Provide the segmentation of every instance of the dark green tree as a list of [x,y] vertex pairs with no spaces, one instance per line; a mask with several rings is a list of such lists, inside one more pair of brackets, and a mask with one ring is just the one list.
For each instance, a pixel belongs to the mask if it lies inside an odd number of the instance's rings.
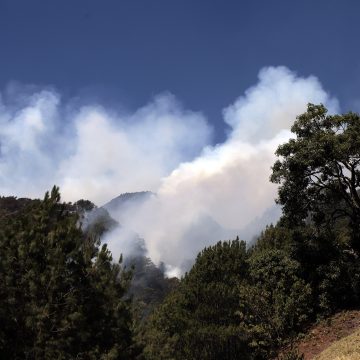
[[81,199],[74,203],[74,206],[78,212],[82,213],[88,211],[90,211],[96,208],[96,205],[90,201],[89,200]]
[[206,248],[199,254],[193,267],[187,275],[182,279],[180,285],[165,300],[155,313],[151,316],[146,334],[146,341],[145,354],[147,359],[245,359],[249,358],[246,333],[242,327],[240,319],[237,313],[239,301],[238,284],[245,279],[247,270],[246,260],[247,256],[245,243],[236,240],[229,242],[220,242],[212,247]]
[[248,282],[240,285],[240,309],[238,314],[243,322],[251,340],[250,345],[254,358],[270,358],[269,352],[277,348],[284,340],[297,332],[309,319],[312,307],[311,287],[301,277],[300,264],[291,258],[283,251],[270,249],[253,252],[248,261],[249,265]]
[[277,202],[283,206],[283,214],[292,225],[304,223],[304,220],[311,221],[319,225],[331,226],[340,219],[344,219],[349,225],[350,232],[348,241],[353,250],[360,253],[360,198],[359,194],[360,186],[360,115],[351,112],[343,115],[329,115],[326,108],[322,105],[309,104],[306,112],[298,117],[291,129],[296,137],[278,147],[276,154],[281,158],[274,163],[271,181],[280,184]]
[[280,225],[282,224],[273,225],[271,224],[264,229],[256,240],[254,244],[250,249],[250,253],[259,251],[268,250],[272,250],[276,249],[281,250],[285,252],[289,255],[293,253],[295,246],[293,238],[293,231],[286,227]]
[[59,188],[54,187],[50,193],[46,193],[44,200],[33,202],[13,216],[3,217],[0,232],[0,357],[7,359],[130,359],[131,339],[131,318],[128,304],[122,299],[127,287],[129,274],[123,271],[120,265],[113,263],[109,250],[103,245],[100,249],[98,239],[86,238],[78,225],[78,217],[60,202]]

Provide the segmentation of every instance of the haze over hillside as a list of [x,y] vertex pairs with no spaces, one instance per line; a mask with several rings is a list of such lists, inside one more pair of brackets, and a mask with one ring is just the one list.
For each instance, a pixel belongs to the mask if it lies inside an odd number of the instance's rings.
[[[109,232],[105,233],[102,240],[108,244],[116,259],[123,253],[126,257],[143,255],[147,255],[146,240],[140,239],[137,228],[128,228],[132,218],[136,217],[138,212],[156,197],[156,194],[148,191],[128,193],[122,194],[111,200],[100,208],[106,209],[112,218],[116,219],[120,226],[109,230]],[[242,229],[227,229],[223,227],[210,216],[203,216],[196,219],[188,228],[184,235],[187,241],[195,243],[199,246],[215,243],[220,239],[226,240],[236,238],[240,233],[242,239],[251,243],[260,233],[259,229],[263,229],[280,216],[280,207],[274,206],[267,210],[261,217],[257,217],[250,223]],[[180,276],[184,271],[188,271],[196,258],[190,252],[187,258],[185,258],[178,269],[167,265],[166,271],[169,276]],[[141,243],[145,240],[144,247]]]

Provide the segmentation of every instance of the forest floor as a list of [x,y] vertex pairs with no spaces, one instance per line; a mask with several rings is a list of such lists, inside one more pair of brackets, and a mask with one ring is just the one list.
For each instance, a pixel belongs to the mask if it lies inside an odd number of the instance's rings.
[[[314,325],[294,344],[294,348],[299,350],[299,354],[304,354],[304,360],[311,360],[316,358],[321,353],[339,340],[344,338],[358,330],[360,330],[360,310],[354,310],[350,311],[346,311],[340,312]],[[358,358],[360,360],[360,352]]]

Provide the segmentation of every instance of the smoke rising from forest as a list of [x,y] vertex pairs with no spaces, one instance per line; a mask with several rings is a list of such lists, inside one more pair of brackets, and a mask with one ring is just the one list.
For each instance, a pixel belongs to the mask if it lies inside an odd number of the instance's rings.
[[[149,255],[156,262],[164,261],[172,275],[181,273],[198,251],[216,241],[237,235],[249,238],[263,227],[263,221],[275,221],[279,212],[272,209],[277,187],[269,183],[270,168],[274,161],[274,150],[290,136],[289,128],[297,115],[305,111],[308,102],[325,104],[331,112],[339,112],[337,101],[324,90],[316,77],[302,78],[284,67],[266,67],[259,72],[258,82],[223,111],[223,118],[230,128],[226,141],[220,144],[212,145],[212,129],[203,114],[185,109],[172,94],[158,95],[152,102],[133,112],[121,112],[95,105],[78,107],[63,103],[59,94],[52,89],[42,89],[12,85],[3,91],[0,101],[0,194],[29,197],[39,197],[54,184],[59,184],[64,201],[75,201],[83,197],[101,205],[121,193],[148,190],[156,193],[135,209],[130,209],[121,215],[121,223],[144,238]],[[109,233],[107,240],[115,256],[125,250],[123,246],[128,243],[118,232]]]

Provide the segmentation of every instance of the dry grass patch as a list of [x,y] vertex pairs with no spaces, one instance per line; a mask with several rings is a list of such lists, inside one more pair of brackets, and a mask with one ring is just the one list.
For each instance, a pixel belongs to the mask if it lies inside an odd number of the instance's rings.
[[313,359],[316,360],[360,360],[360,330],[357,330],[352,334],[340,340],[335,342],[329,347],[320,354]]

